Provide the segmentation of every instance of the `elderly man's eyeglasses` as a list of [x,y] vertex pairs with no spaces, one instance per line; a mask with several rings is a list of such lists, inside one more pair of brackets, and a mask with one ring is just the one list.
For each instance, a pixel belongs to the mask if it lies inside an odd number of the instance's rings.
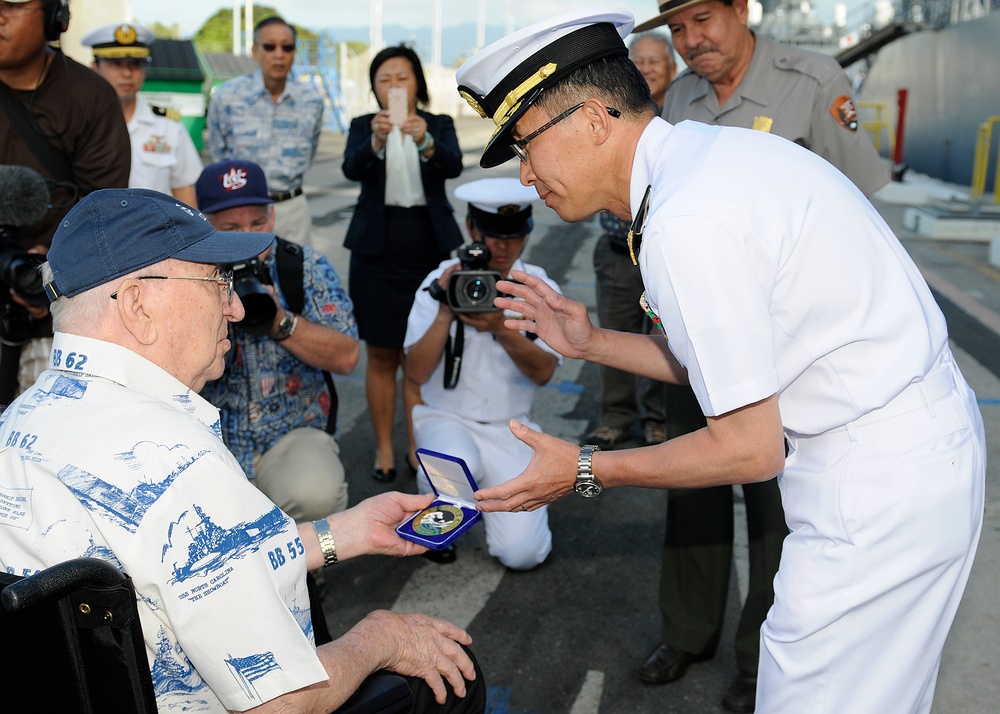
[[[231,303],[234,292],[234,275],[232,270],[227,270],[222,272],[217,276],[158,276],[154,275],[137,277],[138,280],[168,280],[172,279],[202,281],[205,282],[214,282],[224,291],[227,301]],[[113,299],[117,299],[117,290],[109,296]]]
[[[541,134],[573,113],[584,106],[585,102],[582,102],[566,110],[527,136],[516,141],[510,145],[512,152],[519,158],[522,163],[528,163],[527,144]],[[621,116],[621,111],[610,107],[605,107],[611,117],[618,118]]]
[[269,53],[275,52],[278,47],[280,47],[284,53],[289,54],[296,52],[296,45],[291,43],[287,44],[279,44],[271,42],[265,42],[260,45],[264,52]]
[[9,19],[22,16],[30,12],[43,10],[42,6],[29,6],[24,3],[13,3],[0,1],[0,15],[5,19]]

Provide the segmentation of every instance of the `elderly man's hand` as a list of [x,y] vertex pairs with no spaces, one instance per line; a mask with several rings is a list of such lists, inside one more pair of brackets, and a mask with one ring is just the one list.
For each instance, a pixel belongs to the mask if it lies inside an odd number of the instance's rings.
[[355,506],[328,518],[336,544],[339,558],[346,559],[360,555],[375,554],[399,556],[408,556],[426,552],[426,548],[415,543],[401,538],[394,532],[397,526],[420,511],[428,507],[434,499],[434,494],[413,495],[390,491],[365,500]]
[[475,494],[478,509],[485,512],[504,511],[518,512],[523,510],[530,511],[552,502],[572,491],[575,484],[579,446],[536,431],[515,420],[511,420],[510,428],[514,436],[532,448],[532,456],[526,469],[516,478],[494,487],[479,490]]
[[460,645],[470,645],[473,639],[467,632],[451,623],[421,614],[402,614],[385,611],[376,611],[369,614],[357,627],[366,629],[371,641],[381,643],[386,647],[383,668],[408,676],[419,677],[425,680],[432,690],[438,703],[443,705],[447,696],[444,680],[448,681],[458,697],[464,697],[466,693],[466,680],[475,680],[476,676],[474,664]]

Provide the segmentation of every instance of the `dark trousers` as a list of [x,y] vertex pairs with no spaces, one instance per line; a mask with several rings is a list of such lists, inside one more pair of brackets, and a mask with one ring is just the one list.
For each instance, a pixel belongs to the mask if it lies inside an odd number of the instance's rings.
[[474,681],[466,681],[466,695],[463,699],[455,696],[451,687],[446,680],[447,696],[446,702],[442,705],[436,702],[433,692],[423,679],[412,677],[405,678],[410,682],[412,705],[410,712],[414,714],[480,714],[485,711],[486,703],[486,687],[483,674],[478,662],[470,649],[463,646],[466,652],[475,665],[476,677]]
[[[662,641],[684,651],[701,655],[712,655],[719,642],[729,588],[733,546],[733,487],[729,485],[702,489],[671,489],[668,493],[666,528],[660,583],[660,606],[663,617]],[[742,485],[746,506],[749,544],[749,574],[748,593],[737,630],[735,642],[737,667],[756,673],[759,657],[760,629],[774,598],[773,581],[779,565],[782,542],[788,533],[776,478],[765,482]],[[672,438],[704,427],[705,419],[691,389],[667,384],[667,437]]]
[[[605,234],[596,242],[593,260],[596,278],[596,298],[599,327],[640,334],[648,334],[654,330],[659,331],[638,304],[644,289],[639,267],[633,265],[629,256],[614,249],[611,239]],[[598,424],[629,431],[638,411],[642,421],[664,422],[665,383],[640,378],[631,373],[607,367],[601,367],[602,383],[602,415]],[[641,393],[641,404],[637,405],[637,388]]]

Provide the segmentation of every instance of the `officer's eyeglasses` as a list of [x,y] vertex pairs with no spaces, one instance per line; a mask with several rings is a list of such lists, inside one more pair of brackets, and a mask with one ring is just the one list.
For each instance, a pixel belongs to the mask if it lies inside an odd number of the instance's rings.
[[262,43],[261,47],[265,53],[273,53],[280,46],[283,52],[290,54],[295,52],[296,48],[295,44],[279,44],[271,42],[266,43]]
[[[226,270],[215,276],[158,276],[154,275],[144,276],[139,276],[135,279],[142,280],[167,280],[171,279],[190,280],[217,283],[226,295],[227,302],[231,303],[234,292],[234,275],[232,270]],[[109,296],[113,299],[117,299],[117,290]]]
[[25,3],[15,3],[0,1],[0,15],[6,20],[23,16],[30,12],[43,10],[43,6],[29,6]]
[[[527,144],[541,134],[573,113],[584,106],[585,102],[582,102],[566,110],[527,136],[516,141],[510,145],[512,152],[519,158],[522,163],[528,163]],[[619,110],[609,107],[605,107],[609,115],[615,118],[619,118],[622,114]]]

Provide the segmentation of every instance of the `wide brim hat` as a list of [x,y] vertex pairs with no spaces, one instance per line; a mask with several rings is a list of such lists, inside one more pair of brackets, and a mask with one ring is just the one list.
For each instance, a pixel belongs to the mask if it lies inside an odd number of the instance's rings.
[[510,134],[517,122],[546,88],[553,86],[573,72],[600,59],[616,56],[627,57],[628,51],[623,40],[632,30],[635,18],[628,12],[616,7],[598,7],[567,12],[526,27],[503,38],[483,49],[462,65],[456,74],[459,92],[480,115],[494,121],[496,129],[487,143],[480,161],[482,168],[491,168],[513,158]]
[[639,33],[654,29],[666,24],[670,17],[685,9],[709,1],[707,0],[668,0],[659,4],[660,14],[634,27],[633,32]]

